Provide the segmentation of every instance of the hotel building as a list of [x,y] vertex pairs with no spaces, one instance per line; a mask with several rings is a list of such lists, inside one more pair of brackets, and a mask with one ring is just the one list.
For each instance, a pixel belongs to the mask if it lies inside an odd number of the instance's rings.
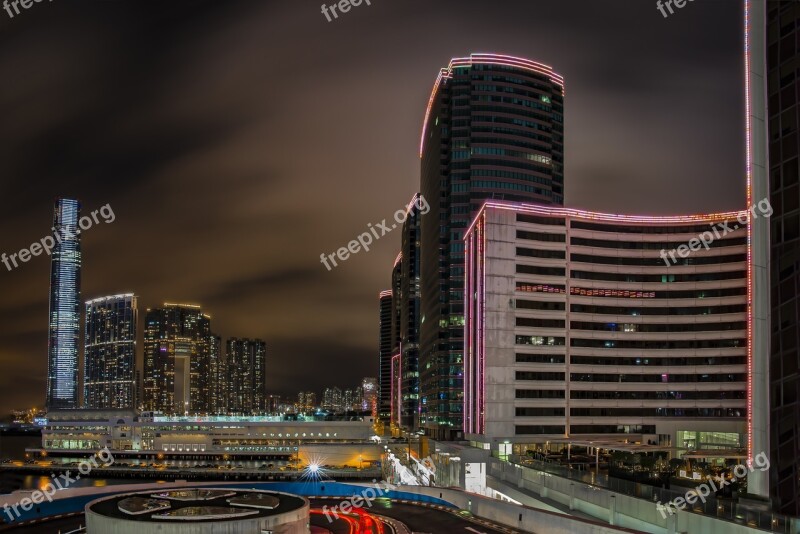
[[465,429],[468,439],[493,450],[554,440],[625,440],[683,449],[740,449],[747,446],[748,363],[747,324],[748,316],[747,217],[737,213],[667,217],[634,217],[488,200],[465,234],[467,281],[465,384]]
[[420,374],[420,424],[429,436],[439,439],[458,439],[462,431],[464,333],[464,232],[486,198],[562,206],[564,201],[564,80],[548,66],[524,59],[490,54],[473,54],[469,57],[453,59],[437,77],[425,116],[420,150],[421,162],[421,193],[432,208],[422,218],[421,229],[419,370]]
[[83,407],[94,409],[131,409],[136,407],[135,384],[137,323],[138,319],[137,297],[131,293],[94,299],[86,302],[84,353],[84,394]]

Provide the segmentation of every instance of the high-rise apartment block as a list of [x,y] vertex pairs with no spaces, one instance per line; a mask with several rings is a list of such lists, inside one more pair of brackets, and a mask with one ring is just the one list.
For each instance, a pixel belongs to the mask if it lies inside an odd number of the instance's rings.
[[137,407],[136,389],[135,384],[137,324],[138,320],[137,297],[131,293],[94,299],[86,302],[84,348],[84,377],[83,384],[84,392],[83,407],[89,409],[133,409]]
[[202,312],[199,306],[179,304],[166,304],[161,308],[147,310],[144,328],[144,363],[143,394],[144,408],[149,411],[159,411],[170,414],[210,413],[212,394],[211,356],[214,339],[210,327],[210,317]]
[[227,374],[229,378],[229,411],[238,414],[261,414],[267,409],[266,402],[267,398],[266,387],[266,343],[260,340],[231,338],[227,340],[226,350]]

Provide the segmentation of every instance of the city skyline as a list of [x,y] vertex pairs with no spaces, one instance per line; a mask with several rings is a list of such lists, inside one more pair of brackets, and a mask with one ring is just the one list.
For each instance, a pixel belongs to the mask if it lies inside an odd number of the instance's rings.
[[[0,128],[10,150],[7,163],[15,176],[38,176],[40,188],[28,192],[23,181],[5,182],[4,197],[18,200],[7,208],[2,248],[10,253],[47,234],[47,216],[53,196],[70,194],[90,206],[111,203],[119,216],[113,226],[98,227],[84,237],[83,294],[93,296],[135,290],[143,310],[166,301],[199,302],[213,312],[224,335],[266,339],[274,356],[291,362],[269,377],[269,392],[286,394],[302,389],[303,369],[314,367],[333,382],[345,382],[351,366],[377,376],[375,294],[388,286],[385,273],[399,250],[399,235],[381,241],[370,251],[327,273],[317,258],[373,221],[387,217],[419,188],[419,136],[433,78],[447,60],[481,50],[516,55],[549,64],[567,79],[566,153],[572,153],[565,180],[567,204],[610,211],[678,213],[736,209],[743,194],[740,154],[742,95],[727,88],[742,84],[740,6],[693,6],[691,22],[685,11],[665,22],[651,6],[581,4],[583,9],[566,11],[545,4],[510,2],[508,7],[542,22],[510,21],[476,4],[458,3],[469,26],[492,22],[479,38],[419,21],[425,43],[424,51],[408,50],[399,34],[385,31],[397,15],[413,22],[417,8],[432,15],[449,12],[449,5],[372,6],[369,12],[354,12],[335,24],[303,27],[290,43],[312,31],[325,41],[325,47],[346,42],[346,26],[367,20],[385,37],[374,50],[353,49],[340,70],[324,69],[313,78],[298,76],[295,83],[241,94],[245,109],[227,100],[215,100],[216,84],[203,73],[193,101],[168,92],[158,99],[139,94],[131,99],[137,118],[110,105],[123,129],[108,128],[107,137],[119,142],[90,170],[57,153],[55,166],[15,157],[19,141],[43,139],[53,130],[44,118],[27,126],[13,115]],[[36,405],[44,378],[42,318],[46,312],[46,259],[36,258],[11,272],[0,272],[3,295],[0,357],[10,371],[0,379],[0,406]],[[193,48],[216,42],[236,29],[241,47],[262,36],[264,25],[284,25],[304,20],[303,5],[279,10],[233,2],[224,6],[201,5],[180,21]],[[294,168],[307,141],[289,116],[265,104],[269,96],[301,105],[321,75],[332,81],[330,103],[317,104],[324,129],[309,140],[322,148],[325,161],[341,161],[332,172],[357,175],[343,189],[313,177],[320,194],[306,197],[305,202],[277,201],[301,193],[291,184],[295,176],[323,177],[331,171],[307,161]],[[13,44],[25,42],[33,25],[64,29],[72,11],[54,3],[51,10],[32,12],[2,29]],[[96,79],[108,59],[102,54],[93,56],[80,71],[51,74],[47,86],[67,86]],[[148,77],[155,69],[124,33],[109,46],[107,54],[132,54],[133,75]],[[179,124],[189,115],[207,121],[215,135],[174,135],[152,126],[163,122]],[[178,87],[201,75],[178,49],[164,57],[164,66],[175,67]],[[395,125],[385,146],[375,142],[369,115],[384,107]],[[105,146],[85,121],[71,134],[73,150]],[[84,51],[68,46],[57,52],[28,50],[5,67],[57,53],[68,64]],[[387,90],[392,99],[362,100],[354,89],[361,82]],[[168,158],[157,145],[144,141],[152,131],[162,131],[158,141],[169,144],[185,139]],[[153,24],[180,12],[171,6],[159,13],[126,13]],[[315,336],[306,336],[311,303],[323,303]],[[0,88],[0,102],[27,102],[23,94],[10,87]],[[210,52],[204,65],[222,74],[230,72],[217,61],[229,55]],[[63,106],[62,124],[86,108],[86,101]],[[99,39],[104,29],[83,20],[73,27]],[[256,156],[272,145],[281,147],[290,160]],[[570,23],[579,33],[556,36],[547,26]],[[181,204],[182,192],[198,180],[192,207]],[[609,60],[627,50],[632,39],[640,44],[626,62]],[[299,232],[291,242],[270,229],[290,226]],[[98,17],[111,16],[126,8],[110,5],[98,8]],[[712,23],[721,30],[712,38],[701,30]],[[291,134],[281,141],[271,133],[276,126]],[[362,158],[362,144],[383,156]],[[165,261],[140,263],[144,251]],[[314,57],[316,47],[298,48],[303,57]],[[267,88],[269,78],[258,75],[255,86]],[[208,25],[220,16],[224,23],[208,33]],[[164,114],[174,99],[186,105]],[[258,195],[262,188],[281,191],[281,195]],[[321,378],[311,378],[317,392],[326,384]],[[173,265],[191,275],[175,278]],[[258,33],[243,19],[259,20]],[[135,154],[151,154],[131,167]],[[194,233],[196,221],[202,219],[204,231]],[[541,23],[541,35],[526,29]],[[393,90],[398,75],[408,79]],[[166,187],[153,188],[158,179],[166,180]],[[389,162],[390,174],[376,172]],[[351,137],[332,135],[343,128]],[[681,160],[699,161],[689,169]],[[112,166],[116,173],[114,180],[106,179]],[[414,60],[400,60],[411,51]]]
[[[0,487],[1,523],[87,530],[197,530],[188,520],[241,528],[263,510],[261,529],[277,528],[283,501],[302,496],[286,530],[456,532],[469,523],[487,532],[800,532],[800,61],[800,0],[716,2],[547,0],[338,1],[320,8],[310,1],[175,0],[154,10],[132,2],[83,0],[32,9],[30,0],[0,18],[0,72],[14,72],[13,83],[0,85],[2,163],[0,237],[0,415]],[[81,500],[54,485],[77,466]],[[158,491],[112,496],[118,478]],[[241,496],[211,485],[215,479],[254,486]],[[366,499],[366,480],[387,483],[389,496]]]

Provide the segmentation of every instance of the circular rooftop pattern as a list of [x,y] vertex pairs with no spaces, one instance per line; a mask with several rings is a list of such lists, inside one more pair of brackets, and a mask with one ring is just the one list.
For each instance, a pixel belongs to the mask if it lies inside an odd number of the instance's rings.
[[221,490],[194,489],[188,490],[179,490],[156,493],[151,495],[153,498],[187,502],[200,501],[208,501],[226,497],[231,497],[237,494],[235,491]]
[[261,493],[254,493],[233,497],[227,501],[230,505],[240,507],[272,510],[276,508],[280,505],[280,500],[277,496]]
[[259,511],[222,507],[210,507],[204,506],[200,507],[190,506],[154,515],[153,519],[192,521],[213,520],[240,518],[245,516],[258,515]]
[[225,533],[250,533],[276,529],[290,534],[307,532],[310,505],[308,500],[299,496],[279,492],[248,489],[193,488],[159,491],[155,488],[148,491],[105,497],[86,504],[87,530],[90,534],[146,534],[197,533],[198,523],[203,523],[202,530],[212,532],[212,523],[225,523]]
[[170,503],[167,501],[143,497],[129,497],[118,502],[118,509],[124,513],[131,515],[137,515],[144,514],[161,510],[166,510],[171,507]]

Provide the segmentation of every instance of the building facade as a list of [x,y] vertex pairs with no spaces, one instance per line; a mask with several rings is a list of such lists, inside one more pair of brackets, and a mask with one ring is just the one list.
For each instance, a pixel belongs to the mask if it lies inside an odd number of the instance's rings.
[[79,397],[78,358],[80,338],[81,297],[81,268],[82,262],[79,223],[81,206],[79,200],[62,198],[57,200],[54,208],[53,229],[56,242],[52,252],[50,284],[48,358],[46,396],[46,405],[48,409],[66,409],[79,407]]
[[325,411],[333,413],[341,413],[344,411],[343,406],[343,397],[342,390],[337,387],[329,387],[324,389],[321,407]]
[[220,415],[227,414],[231,395],[230,390],[231,382],[229,372],[229,365],[222,344],[222,340],[220,336],[212,334],[210,348],[210,377],[212,381],[211,388],[211,397],[210,401],[212,414]]
[[94,299],[86,302],[84,349],[84,392],[83,407],[89,409],[134,409],[137,405],[135,380],[136,360],[136,347],[138,316],[137,297],[131,293]]
[[361,385],[362,393],[362,412],[368,413],[373,417],[377,417],[378,397],[379,386],[377,378],[369,377],[364,377]]
[[466,235],[467,293],[470,297],[466,311],[465,426],[467,437],[488,447],[498,443],[529,444],[569,438],[626,440],[682,449],[745,449],[747,437],[748,364],[748,327],[747,212],[679,217],[632,217],[490,200],[481,210]]
[[230,386],[229,412],[239,414],[260,414],[266,410],[266,342],[256,339],[244,339],[232,338],[227,340],[226,348],[228,369],[227,373]]
[[146,410],[181,415],[191,413],[208,413],[211,409],[211,385],[210,360],[213,337],[210,328],[210,317],[202,312],[199,306],[179,304],[166,304],[161,308],[147,310],[144,331],[144,358],[143,403]]
[[371,440],[374,419],[368,417],[343,420],[298,416],[290,419],[280,416],[167,416],[157,413],[115,410],[70,410],[49,412],[47,422],[42,431],[42,448],[50,458],[74,457],[82,453],[92,453],[107,447],[112,451],[117,462],[127,457],[141,459],[158,457],[160,461],[190,460],[196,464],[203,464],[210,459],[222,464],[240,458],[289,460],[292,456],[304,460],[326,458],[330,463],[358,465],[360,455],[365,463],[380,460],[382,447]]
[[[800,333],[798,325],[800,314],[800,173],[798,165],[800,142],[798,138],[798,93],[800,86],[798,75],[798,50],[800,46],[800,3],[788,1],[771,1],[766,3],[767,77],[770,202],[774,210],[770,228],[771,333],[769,375],[770,397],[769,436],[772,467],[770,474],[770,495],[778,512],[794,516],[800,515],[800,466],[797,460],[800,455]],[[760,55],[752,54],[751,62],[759,62]]]
[[399,349],[400,359],[400,377],[399,396],[400,408],[399,425],[406,430],[416,430],[419,426],[419,339],[420,317],[420,238],[421,212],[420,206],[424,205],[429,210],[428,204],[421,202],[419,193],[412,200],[408,208],[408,214],[403,226],[401,254],[403,258],[400,274],[399,295],[400,306],[399,325],[400,345]]
[[422,219],[420,237],[421,243],[420,288],[421,296],[419,349],[421,425],[429,436],[441,439],[454,439],[461,435],[463,399],[464,305],[464,232],[485,199],[500,199],[563,206],[564,198],[564,80],[548,66],[515,57],[475,53],[470,57],[453,59],[436,80],[424,121],[421,145],[421,193],[432,208]]
[[379,384],[380,388],[379,397],[379,410],[380,418],[384,420],[388,420],[390,415],[391,407],[391,362],[393,345],[392,336],[392,321],[393,317],[392,294],[392,290],[384,290],[379,295]]

